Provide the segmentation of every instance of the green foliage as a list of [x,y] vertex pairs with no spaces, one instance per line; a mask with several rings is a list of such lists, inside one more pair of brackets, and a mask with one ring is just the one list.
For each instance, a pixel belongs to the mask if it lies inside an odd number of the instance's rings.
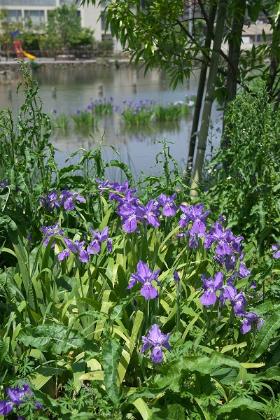
[[[2,212],[5,212],[6,221],[0,225],[3,230],[2,236],[0,229],[1,243],[7,235],[7,220],[13,219],[26,235],[38,216],[38,209],[34,204],[42,192],[51,185],[52,179],[56,169],[54,158],[54,149],[49,141],[51,132],[50,118],[42,112],[42,105],[37,96],[38,86],[32,79],[27,68],[22,65],[24,79],[21,87],[25,96],[25,101],[21,107],[18,117],[15,121],[11,112],[6,109],[2,110],[0,116],[0,125],[1,129],[0,140],[0,153],[2,157],[2,162],[0,170],[0,175],[1,179],[9,179],[10,181],[7,188],[1,196]],[[28,213],[28,219],[24,216]],[[44,164],[48,160],[48,165]]]
[[96,126],[95,115],[91,112],[85,111],[81,111],[75,115],[72,115],[72,119],[74,123],[74,126],[75,130],[81,132],[85,134],[88,134],[94,130]]
[[[280,361],[279,356],[279,305],[258,285],[256,293],[249,288],[251,280],[240,278],[235,282],[238,290],[246,289],[250,307],[265,318],[265,324],[259,332],[255,329],[248,335],[240,334],[240,317],[234,317],[230,305],[215,305],[208,309],[201,304],[201,275],[212,276],[221,268],[214,256],[213,249],[205,249],[200,241],[198,248],[191,248],[185,238],[178,239],[178,215],[169,219],[161,215],[159,229],[139,223],[137,232],[127,234],[122,229],[116,207],[105,190],[101,195],[95,178],[104,179],[107,168],[117,167],[132,186],[138,187],[139,201],[146,203],[164,193],[170,195],[177,191],[177,204],[188,201],[188,190],[166,143],[156,160],[164,169],[161,177],[146,177],[137,184],[126,165],[116,160],[104,163],[101,149],[75,153],[76,163],[57,170],[53,160],[53,149],[49,143],[50,121],[42,112],[37,96],[37,87],[32,82],[26,69],[24,75],[25,100],[16,126],[10,112],[3,113],[1,123],[3,133],[0,144],[5,157],[2,176],[7,180],[7,186],[1,187],[1,213],[0,218],[2,233],[0,284],[0,362],[1,401],[6,387],[28,382],[37,400],[43,403],[43,409],[35,412],[31,403],[27,401],[17,407],[17,414],[31,418],[100,419],[110,416],[114,419],[219,419],[265,418],[277,420],[279,404]],[[109,253],[104,242],[97,254],[91,256],[88,263],[82,263],[73,252],[65,261],[58,261],[58,255],[65,247],[64,235],[75,240],[91,241],[92,229],[100,231],[108,225],[114,249]],[[128,282],[140,259],[148,263],[153,270],[159,269],[158,299],[145,301],[137,285],[128,291]],[[165,334],[170,333],[171,351],[164,350],[164,363],[154,364],[146,353],[141,352],[142,337],[155,322]],[[51,209],[43,206],[40,198],[51,191],[60,191],[64,189],[79,192],[87,201],[76,204],[76,209],[67,211],[62,207]],[[279,277],[277,263],[256,261],[253,242],[246,247],[245,262],[253,265],[252,279],[258,280],[265,268],[271,276]],[[41,225],[53,225],[58,222],[64,231],[63,235],[57,234],[46,244],[42,244]],[[241,132],[246,137],[245,122],[240,131],[232,128],[240,115],[232,112],[230,127],[241,142]],[[271,134],[267,127],[261,133],[255,109],[251,114],[255,119],[261,141]],[[272,110],[266,107],[263,116],[264,125],[273,123]],[[235,154],[229,154],[228,164],[234,166]],[[173,276],[175,270],[179,272],[180,280],[177,284]],[[215,219],[214,214],[209,216],[211,225]],[[27,239],[27,232],[32,233],[32,241]],[[238,98],[239,107],[247,105]]]
[[43,34],[39,34],[35,32],[28,31],[24,31],[20,36],[21,40],[22,38],[23,48],[28,51],[30,50],[35,51],[39,51],[41,46],[42,41],[43,42],[45,35]]
[[169,104],[167,105],[157,105],[141,106],[138,108],[137,106],[131,107],[130,106],[126,107],[122,113],[122,117],[126,126],[129,127],[135,127],[139,128],[144,127],[146,128],[156,123],[160,128],[160,124],[169,123],[177,123],[183,118],[188,116],[189,112],[189,108],[187,104]]
[[81,46],[87,46],[88,48],[92,46],[94,40],[93,33],[90,29],[81,27],[81,21],[80,17],[77,13],[77,9],[75,5],[67,6],[68,5],[63,5],[49,12],[46,33],[43,46],[42,46],[45,50],[60,51],[64,49],[74,49]]
[[209,166],[210,179],[213,185],[207,194],[211,203],[228,218],[229,224],[247,237],[255,236],[262,254],[265,248],[278,240],[280,235],[279,227],[280,215],[280,187],[279,163],[280,155],[279,142],[280,120],[279,110],[274,110],[273,105],[269,103],[266,91],[260,88],[254,94],[240,93],[235,100],[229,106],[225,116],[225,127],[223,135],[225,147],[220,150]]

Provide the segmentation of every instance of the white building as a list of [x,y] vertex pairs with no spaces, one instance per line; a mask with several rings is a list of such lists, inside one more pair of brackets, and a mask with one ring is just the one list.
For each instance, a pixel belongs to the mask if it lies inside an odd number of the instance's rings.
[[[44,25],[47,23],[48,17],[48,12],[60,6],[65,4],[67,5],[76,4],[76,0],[0,0],[0,9],[6,10],[8,20],[12,22],[27,22],[31,20],[34,27],[43,29]],[[95,39],[99,41],[106,39],[111,39],[111,34],[105,31],[104,17],[102,19],[102,13],[103,11],[101,6],[88,5],[88,6],[81,7],[77,6],[78,11],[81,16],[81,22],[83,27],[87,27],[93,30]],[[115,43],[117,48],[119,43]]]
[[257,45],[271,42],[272,38],[272,28],[270,24],[261,22],[262,21],[257,21],[256,23],[243,26],[242,39],[243,47],[244,49],[248,49],[252,48],[253,45]]

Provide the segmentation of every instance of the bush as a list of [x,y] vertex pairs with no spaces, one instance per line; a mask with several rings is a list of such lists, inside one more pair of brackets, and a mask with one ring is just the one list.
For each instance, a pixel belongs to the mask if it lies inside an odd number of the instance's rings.
[[220,150],[209,166],[210,178],[212,185],[207,194],[210,202],[222,213],[226,215],[230,225],[248,238],[252,236],[256,237],[261,253],[268,246],[279,239],[280,233],[280,172],[279,168],[280,156],[279,138],[280,134],[280,111],[274,109],[274,105],[269,102],[265,89],[259,89],[253,95],[248,93],[240,93],[237,97],[229,106],[225,116],[225,126],[223,138],[230,142],[229,146]]
[[37,33],[29,32],[23,32],[21,36],[21,37],[23,44],[23,48],[27,50],[35,51],[39,51],[40,49],[40,45],[43,35]]

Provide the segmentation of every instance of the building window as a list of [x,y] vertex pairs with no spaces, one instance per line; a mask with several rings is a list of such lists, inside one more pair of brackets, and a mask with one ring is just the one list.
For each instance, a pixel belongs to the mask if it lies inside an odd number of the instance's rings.
[[26,24],[28,24],[30,21],[32,24],[32,26],[40,26],[43,24],[45,24],[45,15],[43,10],[25,10],[24,13],[24,19]]
[[26,7],[35,6],[39,6],[43,7],[50,6],[56,6],[56,0],[0,0],[0,6],[17,6],[21,7],[28,6]]
[[21,10],[6,10],[7,21],[10,22],[20,22],[22,18],[22,15]]
[[60,5],[68,5],[68,6],[77,4],[76,0],[60,0]]

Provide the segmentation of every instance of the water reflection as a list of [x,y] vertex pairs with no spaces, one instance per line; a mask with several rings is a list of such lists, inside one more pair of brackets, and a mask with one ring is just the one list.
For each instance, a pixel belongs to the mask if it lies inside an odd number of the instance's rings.
[[[40,96],[42,100],[44,110],[51,114],[56,110],[58,115],[63,114],[69,115],[73,114],[79,109],[85,109],[90,102],[100,98],[100,85],[105,98],[113,97],[115,106],[124,102],[149,99],[161,104],[165,104],[178,101],[184,101],[186,97],[195,96],[197,83],[195,75],[188,83],[174,90],[170,89],[166,76],[160,71],[153,70],[144,75],[144,69],[121,63],[119,70],[113,65],[106,66],[93,64],[68,66],[70,65],[56,66],[50,64],[37,69],[33,74],[40,84]],[[121,159],[133,166],[135,173],[139,175],[142,170],[148,174],[155,174],[159,171],[155,165],[155,156],[163,147],[157,141],[165,139],[172,142],[170,146],[171,152],[177,161],[183,166],[186,160],[191,124],[191,115],[175,124],[167,124],[153,125],[130,130],[124,129],[119,113],[114,113],[100,120],[98,127],[93,133],[81,134],[70,129],[67,135],[60,131],[54,133],[52,140],[57,150],[57,161],[62,165],[66,157],[71,153],[81,147],[88,149],[100,144],[108,146],[113,145],[118,149]],[[16,94],[16,83],[9,85],[0,85],[0,107],[11,106],[15,113],[22,101],[21,94]],[[106,158],[117,158],[107,146],[103,151]]]

